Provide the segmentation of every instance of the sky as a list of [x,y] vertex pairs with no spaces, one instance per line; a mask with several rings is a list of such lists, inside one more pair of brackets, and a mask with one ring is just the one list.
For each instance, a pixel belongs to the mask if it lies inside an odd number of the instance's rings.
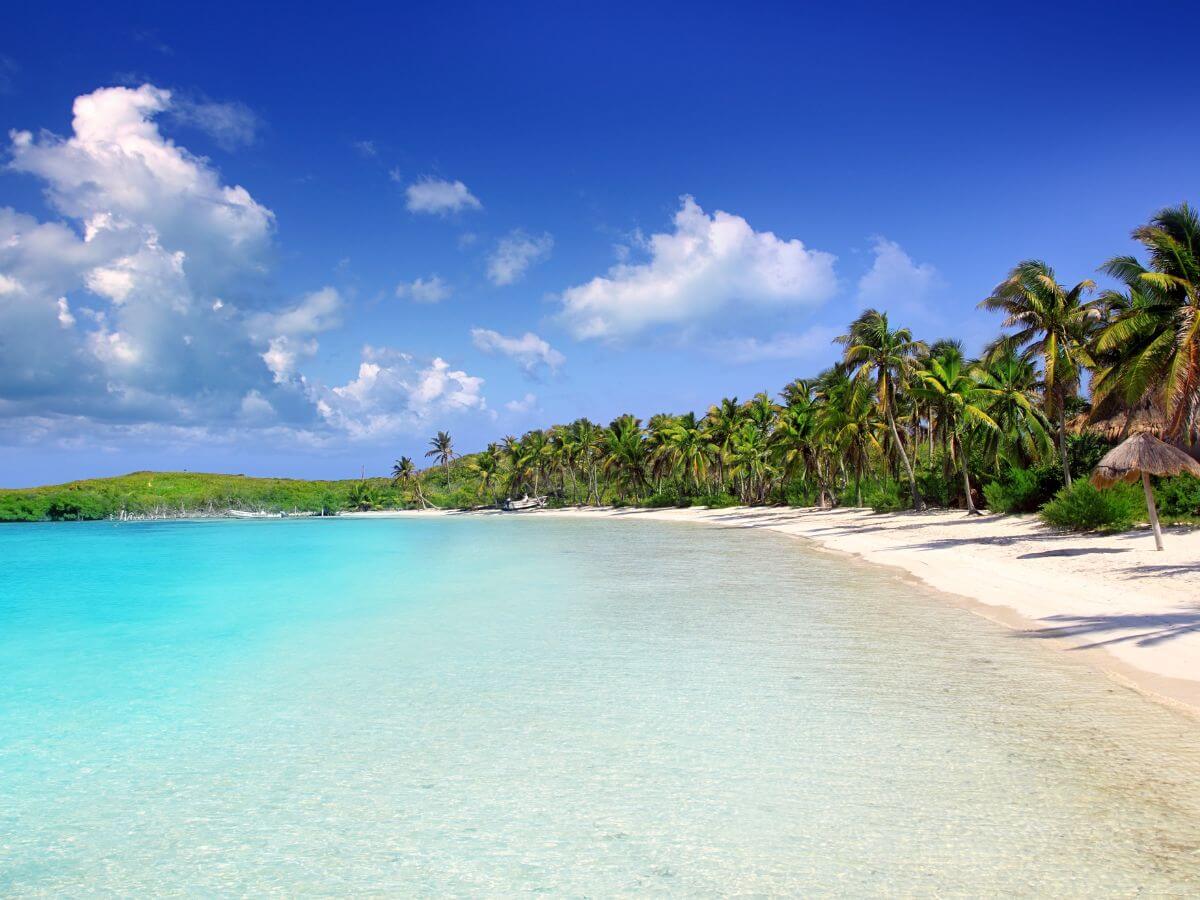
[[923,338],[958,337],[974,352],[999,331],[1000,319],[975,307],[1019,260],[1045,258],[1066,282],[1095,277],[1104,258],[1137,250],[1128,233],[1163,206],[1200,199],[1200,125],[1190,57],[1169,42],[1200,24],[1192,4],[968,4],[452,3],[273,8],[252,4],[17,4],[7,9],[0,50],[0,487],[159,469],[338,478],[385,473],[400,454],[422,458],[432,433],[449,430],[460,453],[555,422],[705,409],[722,397],[771,392],[834,361],[834,338],[863,307],[878,307]]

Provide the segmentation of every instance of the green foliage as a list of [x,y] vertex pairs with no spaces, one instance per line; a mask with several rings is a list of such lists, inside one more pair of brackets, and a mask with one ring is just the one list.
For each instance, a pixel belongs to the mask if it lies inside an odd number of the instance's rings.
[[1105,490],[1096,489],[1088,480],[1077,480],[1068,488],[1063,489],[1041,510],[1041,517],[1046,523],[1059,528],[1077,531],[1118,531],[1125,530],[1147,515],[1142,491],[1136,486],[1121,482]]
[[949,473],[943,461],[940,457],[931,464],[921,467],[916,474],[918,488],[925,501],[931,506],[947,508],[955,505],[961,494],[961,478],[952,469]]
[[1200,517],[1200,479],[1190,475],[1182,475],[1175,477],[1157,479],[1154,491],[1160,514],[1165,518],[1176,518],[1192,519]]
[[739,505],[739,499],[727,493],[708,493],[696,496],[693,500],[694,504],[698,506],[702,506],[715,509],[732,507]]
[[1063,485],[1061,469],[1054,463],[1030,468],[1005,468],[999,477],[984,486],[983,492],[988,508],[995,512],[1008,514],[1034,512],[1054,497]]
[[884,478],[863,487],[864,503],[877,513],[898,511],[909,507],[910,501],[900,483],[891,478]]
[[793,479],[785,485],[783,493],[783,500],[788,506],[805,507],[811,507],[817,504],[817,489],[806,481],[799,479]]
[[1115,445],[1098,435],[1090,432],[1084,432],[1080,434],[1068,436],[1067,443],[1072,479],[1085,479],[1089,477],[1101,458]]
[[[89,520],[121,516],[174,516],[218,514],[231,509],[277,512],[297,512],[330,513],[346,508],[358,480],[322,481],[246,477],[238,475],[168,472],[139,472],[112,478],[84,480],[67,484],[15,490],[0,490],[0,521]],[[378,505],[394,506],[399,500],[386,479],[365,480]]]

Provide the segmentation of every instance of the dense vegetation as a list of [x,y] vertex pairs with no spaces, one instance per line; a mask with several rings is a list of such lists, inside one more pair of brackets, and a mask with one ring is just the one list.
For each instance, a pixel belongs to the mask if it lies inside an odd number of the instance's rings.
[[[727,505],[731,504],[866,505],[881,511],[937,505],[1011,512],[1043,511],[1044,519],[1061,527],[1120,528],[1145,515],[1144,503],[1122,488],[1098,493],[1084,479],[1112,443],[1068,424],[1073,418],[1110,418],[1150,410],[1163,424],[1163,437],[1189,447],[1200,437],[1200,220],[1187,204],[1163,210],[1132,234],[1146,248],[1146,263],[1131,256],[1114,257],[1100,268],[1123,288],[1098,292],[1090,280],[1065,286],[1044,261],[1021,261],[979,306],[1004,314],[1003,332],[974,360],[955,339],[921,340],[877,309],[865,310],[840,338],[842,360],[814,377],[794,380],[775,399],[762,392],[745,402],[726,397],[703,414],[657,414],[645,422],[625,414],[604,427],[583,418],[491,444],[482,452],[459,458],[446,431],[431,439],[424,472],[408,456],[396,461],[391,479],[321,482],[149,473],[43,489],[0,492],[0,519],[91,518],[126,513],[235,508],[324,511],[402,506],[472,506],[523,493],[547,494],[553,504]],[[1156,484],[1162,514],[1169,519],[1200,517],[1200,480],[1184,477]]]
[[[1067,422],[1082,414],[1086,420],[1125,414],[1127,426],[1136,410],[1150,410],[1162,421],[1165,438],[1190,447],[1200,435],[1200,220],[1188,205],[1163,210],[1132,234],[1148,251],[1145,264],[1132,256],[1113,257],[1100,268],[1124,287],[1097,293],[1093,281],[1062,285],[1049,265],[1039,260],[1021,261],[979,306],[1004,314],[1003,331],[978,359],[968,359],[956,339],[922,341],[878,310],[866,310],[839,339],[844,354],[838,363],[818,375],[789,383],[775,400],[763,392],[745,402],[726,397],[702,416],[657,414],[644,423],[628,414],[603,427],[585,419],[493,443],[469,461],[477,501],[521,492],[548,493],[562,503],[671,505],[757,503],[868,505],[878,510],[958,505],[973,513],[981,503],[1001,512],[1030,512],[1047,507],[1043,517],[1057,526],[1087,528],[1119,528],[1145,514],[1144,504],[1122,489],[1102,492],[1078,484],[1111,445],[1083,428],[1072,434]],[[1179,478],[1158,484],[1164,516],[1181,519],[1200,516],[1200,488],[1195,479]],[[1090,402],[1081,395],[1086,380],[1092,385]]]

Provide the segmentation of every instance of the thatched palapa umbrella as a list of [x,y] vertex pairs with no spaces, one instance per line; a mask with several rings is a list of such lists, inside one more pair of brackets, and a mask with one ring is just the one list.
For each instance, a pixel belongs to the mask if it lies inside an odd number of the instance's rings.
[[1185,473],[1200,476],[1200,464],[1185,452],[1146,433],[1139,433],[1128,439],[1105,455],[1100,461],[1091,478],[1093,484],[1099,488],[1105,488],[1119,481],[1134,482],[1140,477],[1143,485],[1149,516],[1155,539],[1157,551],[1163,549],[1161,531],[1149,476],[1173,476]]

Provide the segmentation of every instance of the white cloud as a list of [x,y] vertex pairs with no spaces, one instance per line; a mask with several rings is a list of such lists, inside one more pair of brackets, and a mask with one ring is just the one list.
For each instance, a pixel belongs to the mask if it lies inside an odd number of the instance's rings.
[[833,254],[809,249],[798,239],[785,240],[770,232],[755,232],[744,218],[719,211],[710,216],[686,195],[674,219],[674,231],[654,234],[646,241],[650,260],[639,264],[620,262],[587,283],[568,288],[562,295],[562,321],[577,339],[612,338],[633,334],[655,325],[688,325],[736,304],[772,308],[818,305],[833,295],[837,287]]
[[531,393],[526,393],[522,399],[509,401],[504,404],[505,409],[514,414],[521,415],[527,414],[537,409],[537,398],[535,394]]
[[918,307],[942,282],[940,274],[935,267],[927,263],[918,264],[895,242],[882,237],[875,237],[872,250],[875,256],[872,267],[858,281],[858,299],[863,306],[896,307],[912,310]]
[[255,337],[249,323],[274,316],[262,291],[273,244],[274,216],[242,187],[226,185],[208,162],[161,135],[154,118],[173,108],[171,93],[146,84],[138,88],[106,88],[76,98],[71,135],[64,139],[48,133],[10,132],[11,169],[42,180],[48,201],[66,223],[43,223],[10,209],[0,208],[0,270],[20,291],[0,294],[0,390],[4,416],[79,416],[94,421],[136,421],[207,426],[237,416],[247,391],[256,390],[295,422],[318,422],[312,405],[296,385],[279,385],[261,355],[273,333]]
[[712,347],[713,354],[724,363],[741,364],[780,359],[799,360],[811,360],[822,355],[831,356],[830,349],[833,339],[842,331],[837,328],[822,326],[813,326],[800,333],[781,332],[764,339],[749,336],[718,341]]
[[435,274],[426,279],[420,277],[411,282],[402,282],[396,286],[395,293],[397,297],[409,297],[416,303],[436,304],[448,298],[452,292],[450,286],[439,276]]
[[406,189],[407,207],[410,212],[445,215],[467,209],[482,209],[482,204],[461,181],[448,181],[427,176],[409,185]]
[[518,337],[509,337],[493,330],[478,328],[471,329],[472,341],[477,348],[486,353],[498,353],[513,359],[528,375],[535,375],[543,365],[552,375],[566,362],[563,354],[556,350],[546,341],[532,332],[527,332]]
[[65,297],[61,297],[56,301],[57,315],[57,319],[63,328],[70,328],[74,326],[77,321],[71,312],[69,304]]
[[208,134],[224,149],[231,150],[250,145],[256,141],[260,123],[258,116],[246,105],[235,101],[219,102],[175,97],[169,108],[169,113],[174,122],[193,127]]
[[361,155],[366,158],[375,158],[378,154],[378,150],[374,141],[370,140],[358,140],[351,143],[352,147]]
[[487,271],[489,280],[495,285],[500,286],[511,284],[520,279],[529,267],[549,257],[554,243],[552,236],[548,232],[538,236],[532,236],[519,229],[515,229],[497,243],[497,247],[488,259]]
[[260,313],[249,318],[248,323],[251,334],[260,339],[276,336],[295,337],[320,333],[336,327],[340,324],[340,315],[343,304],[339,292],[333,287],[327,286],[304,296],[296,305],[269,312]]
[[343,385],[323,391],[318,402],[319,411],[330,424],[356,438],[367,439],[415,429],[436,418],[473,411],[484,411],[487,407],[482,391],[483,379],[452,368],[445,360],[436,357],[424,365],[418,364],[412,356],[392,349],[367,346],[355,378]]

